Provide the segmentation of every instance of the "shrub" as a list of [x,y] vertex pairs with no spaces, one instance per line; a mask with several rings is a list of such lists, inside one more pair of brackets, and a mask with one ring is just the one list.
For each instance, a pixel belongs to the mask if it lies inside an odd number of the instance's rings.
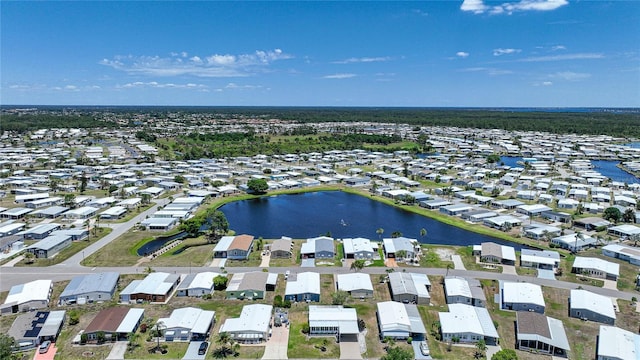
[[407,343],[410,344],[411,344],[413,340],[412,337],[408,337],[407,339]]
[[303,324],[301,331],[304,334],[309,334],[310,330],[310,327],[308,323],[304,323],[306,324]]

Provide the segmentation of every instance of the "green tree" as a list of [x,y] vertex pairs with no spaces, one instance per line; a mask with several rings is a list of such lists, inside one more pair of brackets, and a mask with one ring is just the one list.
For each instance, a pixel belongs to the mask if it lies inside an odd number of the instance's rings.
[[35,260],[35,254],[28,251],[25,251],[23,255],[24,260],[26,264],[33,264]]
[[622,215],[622,221],[627,223],[631,223],[635,221],[635,211],[631,208],[629,208],[625,210],[625,211]]
[[518,358],[516,353],[515,350],[511,349],[502,349],[494,354],[491,358],[491,360],[517,360]]
[[407,251],[405,250],[400,250],[395,253],[396,258],[404,259],[407,255]]
[[425,228],[421,228],[423,229],[420,229],[420,235],[423,239],[427,234],[428,233],[427,230]]
[[500,160],[500,156],[496,154],[491,154],[486,157],[486,159],[487,163],[491,164],[495,163],[499,163],[501,159]]
[[185,177],[181,175],[178,175],[174,176],[174,182],[181,184],[184,184],[186,181]]
[[480,339],[480,340],[476,342],[476,350],[474,356],[474,358],[479,359],[483,359],[487,356],[486,355],[485,353],[487,348],[486,343],[484,339]]
[[118,186],[113,184],[111,185],[110,185],[108,189],[108,193],[109,195],[114,193],[118,190]]
[[262,194],[266,193],[268,189],[268,185],[266,180],[264,179],[252,178],[247,183],[247,187],[250,191],[251,192],[257,194]]
[[66,194],[64,195],[64,199],[63,201],[65,206],[72,208],[74,208],[76,204],[75,203],[75,195],[73,194]]
[[218,346],[213,352],[213,357],[218,359],[225,358],[232,356],[237,356],[239,347],[227,332],[220,332],[217,337],[216,342]]
[[214,277],[213,282],[215,291],[216,290],[222,290],[226,289],[228,281],[228,279],[226,276],[222,275],[217,275],[219,276]]
[[414,359],[414,355],[413,351],[395,346],[391,347],[389,347],[386,354],[379,359],[381,360],[410,360]]
[[399,231],[394,231],[393,233],[392,231],[391,237],[393,238],[397,238],[402,236],[402,233]]
[[12,355],[12,351],[14,346],[15,346],[15,339],[12,337],[8,335],[2,334],[0,334],[0,359],[10,359]]
[[346,291],[340,290],[339,290],[331,294],[331,296],[333,305],[343,305],[346,301],[349,295]]
[[378,234],[379,238],[380,240],[384,232],[384,229],[382,228],[378,228],[376,231],[377,235]]
[[353,270],[359,271],[363,269],[365,265],[365,261],[362,259],[357,259],[359,260],[354,260],[351,264],[350,269]]
[[142,205],[146,205],[150,203],[151,197],[151,195],[147,193],[142,193],[141,196],[141,203]]
[[616,223],[620,221],[622,217],[622,213],[621,212],[618,208],[614,207],[610,207],[606,209],[605,209],[603,214],[603,218],[606,220],[612,221],[612,222]]
[[80,187],[79,189],[81,194],[84,194],[85,190],[86,192],[87,182],[87,178],[83,173],[80,179]]

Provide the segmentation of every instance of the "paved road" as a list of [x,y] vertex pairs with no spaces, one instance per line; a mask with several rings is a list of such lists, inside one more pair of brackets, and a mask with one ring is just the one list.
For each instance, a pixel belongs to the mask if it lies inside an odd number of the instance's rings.
[[[54,281],[70,280],[73,276],[95,272],[114,271],[123,274],[130,274],[141,273],[144,269],[137,267],[105,267],[89,268],[81,266],[52,266],[50,267],[24,267],[0,268],[0,291],[8,291],[11,286],[39,279],[50,279]],[[533,283],[538,285],[565,289],[575,289],[579,287],[605,296],[629,300],[633,297],[638,297],[638,292],[625,292],[611,289],[596,287],[584,284],[526,276],[490,272],[463,270],[455,270],[449,269],[448,274],[452,276],[458,276],[483,279]],[[211,267],[151,267],[156,271],[183,274],[198,272],[211,271]],[[444,276],[448,270],[443,268],[429,268],[413,267],[409,271],[423,274]],[[342,267],[317,267],[312,270],[321,274],[328,274],[351,273],[350,269]],[[284,273],[288,270],[293,274],[310,270],[308,268],[294,267],[269,267],[270,271],[276,273]],[[260,267],[224,267],[228,273],[235,273],[255,271],[262,271]],[[369,267],[360,271],[369,274],[386,274],[387,267]]]
[[166,205],[170,201],[167,197],[156,201],[156,205],[155,205],[133,218],[127,222],[118,224],[111,224],[110,226],[113,230],[107,235],[78,253],[61,263],[53,266],[54,267],[79,266],[81,261],[92,254],[127,232],[137,224],[156,211],[158,207]]

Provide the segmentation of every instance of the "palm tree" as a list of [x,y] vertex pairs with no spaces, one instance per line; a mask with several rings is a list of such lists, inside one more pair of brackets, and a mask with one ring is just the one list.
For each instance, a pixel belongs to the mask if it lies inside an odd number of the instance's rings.
[[163,335],[163,332],[166,328],[166,326],[164,322],[163,321],[159,321],[155,324],[154,329],[154,330],[157,340],[157,345],[156,350],[160,350],[160,339]]
[[350,270],[354,270],[359,271],[363,269],[365,264],[365,261],[361,259],[357,259],[359,260],[356,260],[351,263]]
[[445,277],[449,276],[448,275],[449,270],[454,268],[453,264],[448,263],[446,266],[446,273]]
[[402,236],[402,233],[399,231],[394,231],[391,235],[392,238],[397,238]]
[[420,235],[423,239],[427,234],[427,230],[425,228],[421,228],[423,229],[420,229]]
[[382,228],[378,228],[376,231],[377,235],[378,234],[379,238],[380,240],[383,233],[384,233],[384,229]]

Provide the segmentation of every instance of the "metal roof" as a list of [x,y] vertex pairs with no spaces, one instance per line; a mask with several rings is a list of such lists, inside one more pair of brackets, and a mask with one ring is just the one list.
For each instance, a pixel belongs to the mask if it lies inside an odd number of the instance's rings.
[[353,273],[349,274],[338,274],[337,277],[338,286],[339,290],[343,290],[349,292],[356,290],[366,290],[373,291],[373,287],[370,276],[368,274],[360,273]]
[[191,307],[182,308],[173,310],[169,318],[159,318],[158,323],[163,322],[167,329],[174,329],[179,328],[186,329],[192,333],[203,334],[207,333],[213,322],[214,321],[215,311],[209,311]]
[[338,327],[340,334],[355,334],[359,333],[357,318],[357,311],[353,308],[345,308],[342,306],[333,306],[311,305],[309,307],[309,326],[313,328],[316,327]]
[[242,332],[259,332],[266,333],[269,328],[273,306],[262,304],[253,304],[249,305],[245,305],[243,308],[239,318],[229,318],[221,325],[219,332],[241,333]]
[[583,309],[591,311],[613,319],[616,318],[615,310],[611,298],[605,296],[580,289],[572,289],[570,295],[570,309]]
[[537,341],[545,343],[561,349],[570,350],[570,348],[562,321],[538,313],[525,311],[519,311],[517,314],[517,336],[518,340],[526,340]]
[[309,293],[314,294],[320,294],[320,274],[313,272],[303,272],[297,274],[297,279],[294,281],[289,280],[286,284],[285,295],[293,295]]
[[487,337],[500,338],[487,309],[464,304],[449,304],[449,312],[440,312],[439,315],[442,332],[454,334],[465,333],[471,333]]
[[522,303],[538,305],[544,307],[545,305],[542,289],[540,285],[521,282],[501,282],[502,300],[505,303]]
[[72,279],[62,293],[61,292],[60,298],[75,296],[95,292],[113,293],[118,281],[119,273],[115,272],[102,272],[100,273],[95,273],[77,276]]
[[612,359],[625,359],[636,360],[640,359],[640,335],[612,326],[601,325],[600,327],[598,339],[597,354],[600,357]]

